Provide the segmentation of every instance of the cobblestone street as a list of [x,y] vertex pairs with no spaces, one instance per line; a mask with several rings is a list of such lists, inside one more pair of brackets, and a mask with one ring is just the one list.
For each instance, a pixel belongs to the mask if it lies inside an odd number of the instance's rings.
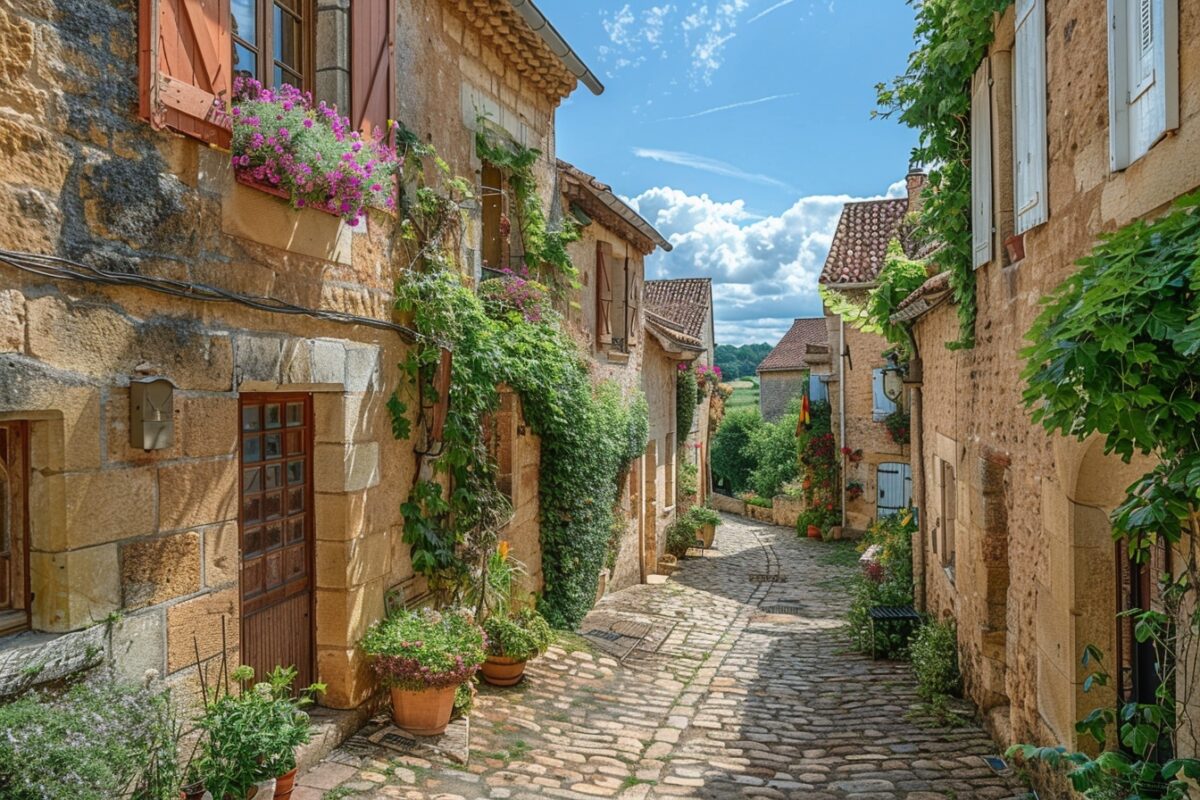
[[510,690],[482,687],[471,720],[469,764],[456,769],[384,748],[366,747],[360,735],[302,778],[295,800],[358,796],[409,798],[665,797],[900,798],[915,800],[1022,797],[1025,792],[1016,778],[999,776],[981,759],[997,749],[976,725],[943,730],[913,711],[919,704],[908,665],[873,661],[850,651],[839,629],[848,600],[843,585],[851,567],[835,564],[839,545],[797,539],[795,532],[727,516],[717,535],[716,551],[686,561],[668,583],[635,587],[606,596],[581,628],[592,640],[621,621],[641,635],[626,645],[618,634],[607,633],[605,651],[559,646],[531,665],[524,683]]

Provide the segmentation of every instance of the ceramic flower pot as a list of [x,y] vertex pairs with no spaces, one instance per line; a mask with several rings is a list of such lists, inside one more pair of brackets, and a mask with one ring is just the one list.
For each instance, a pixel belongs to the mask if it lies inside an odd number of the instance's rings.
[[711,548],[715,537],[716,525],[703,525],[700,530],[699,533],[705,548]]
[[514,659],[502,656],[489,655],[486,660],[481,666],[481,672],[485,681],[492,685],[504,687],[514,685],[520,681],[523,677],[526,665],[526,660],[518,661]]
[[410,690],[394,687],[390,690],[392,702],[392,718],[397,727],[418,736],[433,736],[443,734],[451,718],[457,686],[452,685],[444,687],[429,687],[418,690]]
[[820,528],[816,525],[809,524],[807,528],[807,534],[808,538],[813,539],[819,539],[821,536],[821,532]]
[[180,796],[181,800],[203,800],[207,793],[203,782],[202,781],[186,786],[180,792]]
[[274,800],[290,800],[293,792],[297,772],[297,768],[293,768],[292,770],[276,778],[274,796]]

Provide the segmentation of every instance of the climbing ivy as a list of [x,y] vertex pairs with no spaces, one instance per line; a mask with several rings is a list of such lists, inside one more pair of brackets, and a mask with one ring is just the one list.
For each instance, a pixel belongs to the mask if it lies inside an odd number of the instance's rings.
[[[1175,758],[1177,731],[1193,724],[1189,702],[1176,696],[1176,665],[1192,665],[1200,618],[1194,594],[1200,575],[1195,542],[1200,533],[1200,440],[1196,429],[1200,410],[1200,192],[1181,199],[1171,213],[1155,221],[1137,221],[1102,239],[1077,270],[1045,300],[1045,307],[1028,333],[1025,401],[1034,419],[1050,431],[1082,439],[1096,434],[1104,437],[1105,453],[1115,453],[1128,462],[1137,454],[1151,458],[1153,467],[1126,489],[1126,497],[1111,517],[1114,538],[1124,543],[1133,561],[1148,564],[1155,549],[1171,548],[1179,555],[1178,576],[1158,575],[1158,608],[1130,610],[1138,642],[1152,643],[1161,684],[1152,701],[1098,709],[1076,727],[1103,745],[1114,728],[1125,752],[1108,752],[1096,757],[1060,750],[1022,746],[1013,751],[1066,769],[1074,787],[1090,798],[1182,798],[1190,796],[1185,778],[1200,778],[1200,760]],[[1085,686],[1106,685],[1110,676],[1098,666]],[[1103,654],[1089,645],[1083,663],[1092,668]],[[1179,676],[1193,682],[1196,675]]]
[[821,296],[826,306],[849,324],[862,331],[881,335],[890,343],[895,345],[906,355],[909,348],[909,338],[904,326],[890,321],[900,303],[925,282],[928,276],[926,261],[909,259],[898,241],[892,239],[887,249],[884,266],[878,274],[875,287],[869,291],[864,301],[860,303],[828,287],[820,287]]
[[678,366],[676,380],[676,442],[679,447],[683,447],[692,429],[692,422],[699,400],[699,386],[696,372],[691,364],[681,362]]
[[[625,402],[615,384],[592,385],[584,358],[557,314],[548,308],[533,318],[515,304],[503,302],[506,292],[491,293],[485,303],[454,269],[455,236],[462,183],[449,181],[449,194],[421,186],[407,212],[414,266],[396,285],[396,306],[421,337],[400,367],[406,381],[389,402],[398,439],[410,434],[404,416],[419,391],[433,392],[432,375],[443,347],[453,352],[449,408],[439,453],[431,458],[431,469],[419,476],[403,508],[405,542],[410,545],[414,570],[428,577],[444,603],[460,598],[467,584],[486,579],[486,561],[512,512],[508,500],[496,485],[496,466],[488,450],[486,420],[499,408],[499,385],[507,385],[521,397],[524,418],[540,440],[539,502],[544,588],[541,610],[554,626],[574,627],[591,607],[612,528],[621,475],[646,446],[648,428],[647,407],[641,396]],[[521,298],[544,288],[534,282],[511,276],[498,280],[521,281]]]
[[949,348],[973,348],[976,311],[975,284],[971,246],[970,108],[970,81],[993,39],[993,15],[1004,10],[1013,0],[909,0],[916,13],[915,41],[918,48],[910,54],[905,72],[889,82],[878,83],[876,117],[894,116],[920,134],[912,153],[913,162],[929,166],[929,182],[924,192],[919,235],[925,240],[941,245],[931,258],[939,271],[950,271],[950,283],[960,320],[960,337]]
[[526,268],[543,278],[555,288],[564,289],[573,286],[578,273],[569,256],[567,246],[581,237],[579,227],[568,217],[564,217],[553,227],[548,220],[532,169],[542,154],[539,150],[523,147],[500,135],[483,119],[477,125],[476,148],[479,157],[505,173],[515,198],[515,208],[523,245]]

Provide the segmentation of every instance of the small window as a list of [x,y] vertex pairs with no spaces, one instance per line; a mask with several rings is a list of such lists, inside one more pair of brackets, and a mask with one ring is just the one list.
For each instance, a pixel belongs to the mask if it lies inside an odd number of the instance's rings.
[[808,391],[810,403],[823,402],[828,402],[828,385],[822,380],[820,376],[810,373],[808,381]]
[[635,279],[630,281],[631,264],[627,256],[616,256],[610,243],[600,241],[597,245],[595,269],[596,311],[595,338],[597,349],[612,352],[628,352],[631,340],[630,292],[640,291]]
[[28,571],[28,532],[27,429],[24,423],[0,424],[0,636],[28,630],[30,621],[30,601]]
[[936,459],[940,474],[940,502],[939,506],[940,526],[938,551],[942,565],[952,571],[955,563],[956,499],[956,479],[954,466],[940,459]]
[[507,242],[504,229],[505,207],[504,179],[501,171],[493,165],[485,162],[481,171],[482,238],[481,247],[483,267],[494,270],[502,270],[508,266],[505,254]]
[[1178,0],[1110,0],[1111,22],[1109,29],[1110,156],[1113,171],[1124,169],[1147,152],[1167,131],[1178,127],[1179,108],[1178,67]]
[[313,88],[312,56],[315,37],[315,13],[312,0],[231,0],[233,51],[233,71],[235,76],[253,78],[269,86],[288,84],[307,91]]
[[881,421],[897,409],[896,403],[887,396],[884,391],[884,368],[874,368],[872,372],[873,410],[873,416],[876,421]]

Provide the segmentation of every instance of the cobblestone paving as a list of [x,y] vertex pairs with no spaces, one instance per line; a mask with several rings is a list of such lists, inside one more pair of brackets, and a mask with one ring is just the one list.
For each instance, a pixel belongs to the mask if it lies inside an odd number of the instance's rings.
[[947,730],[922,719],[908,665],[873,661],[850,651],[839,629],[848,600],[843,585],[851,567],[832,564],[835,545],[798,539],[793,532],[727,516],[717,535],[717,552],[686,560],[669,583],[636,587],[608,595],[581,629],[586,633],[601,619],[626,618],[650,625],[651,633],[622,660],[592,649],[558,646],[530,666],[524,683],[509,690],[483,687],[471,719],[471,756],[467,767],[454,768],[387,750],[345,746],[302,778],[294,800],[353,797],[406,798],[629,798],[837,798],[926,800],[1024,797],[1024,791],[1014,778],[997,775],[981,758],[997,749],[974,724]]

